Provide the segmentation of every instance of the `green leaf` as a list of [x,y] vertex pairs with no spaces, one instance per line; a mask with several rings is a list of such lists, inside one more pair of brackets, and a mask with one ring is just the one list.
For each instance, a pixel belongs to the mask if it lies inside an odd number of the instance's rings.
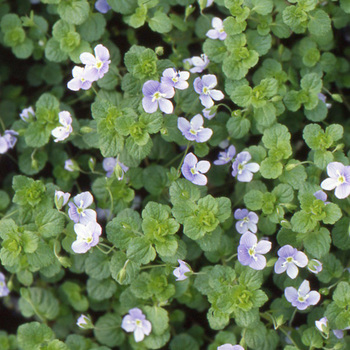
[[308,16],[306,12],[302,9],[300,7],[294,6],[287,6],[283,11],[282,16],[284,23],[288,25],[292,30],[293,31],[298,34],[303,33],[305,32],[308,22]]
[[245,329],[246,343],[248,346],[254,349],[258,349],[261,347],[265,340],[266,336],[266,329],[265,325],[261,322],[257,323],[259,324],[254,325],[254,327]]
[[287,184],[279,184],[273,189],[272,194],[274,194],[278,203],[289,203],[293,201],[294,196],[294,192],[291,186]]
[[18,15],[14,14],[8,14],[10,13],[6,14],[1,18],[1,19],[0,27],[2,32],[6,32],[18,27],[22,27],[22,23]]
[[301,80],[300,85],[302,89],[310,93],[315,93],[317,94],[321,92],[322,86],[322,81],[318,74],[314,73],[310,73],[305,75],[304,76]]
[[141,6],[139,6],[135,11],[135,13],[130,16],[126,17],[125,21],[132,27],[134,28],[138,28],[144,25],[145,22],[147,18],[147,13],[148,11],[147,6],[143,5]]
[[135,280],[135,279],[138,274],[140,268],[139,264],[136,263],[128,259],[124,252],[119,251],[113,255],[110,264],[110,271],[112,276],[118,283],[123,285],[128,284]]
[[53,337],[53,332],[47,325],[36,322],[32,322],[30,323],[23,324],[18,327],[17,334],[17,338],[19,346],[24,350],[36,350],[41,347],[42,344],[50,341]]
[[164,309],[160,307],[156,306],[145,306],[144,309],[146,315],[146,319],[150,321],[152,325],[152,332],[156,335],[160,335],[162,334],[168,329],[169,325],[169,319],[168,312]]
[[184,201],[189,200],[194,202],[198,200],[200,197],[200,192],[199,188],[190,182],[184,179],[179,179],[172,183],[169,190],[170,198],[170,199],[173,205],[178,204],[176,203],[180,204]]
[[61,50],[59,41],[53,38],[50,38],[47,42],[45,48],[45,56],[49,61],[54,62],[61,62],[67,60],[68,56],[69,55],[65,52]]
[[75,310],[79,312],[86,312],[89,306],[88,300],[85,295],[82,294],[82,292],[81,287],[77,284],[69,281],[65,281],[59,288],[63,291],[62,292],[66,298],[66,300],[73,308]]
[[156,254],[155,250],[147,239],[143,237],[138,237],[133,240],[132,244],[128,246],[127,253],[127,257],[140,264],[146,264],[152,261],[156,258]]
[[331,30],[331,20],[326,12],[320,9],[318,9],[309,13],[310,19],[308,24],[308,28],[311,34],[317,36],[321,37],[327,35]]
[[330,233],[326,228],[322,227],[320,230],[312,232],[307,234],[303,240],[303,243],[308,253],[309,253],[318,259],[322,258],[323,256],[329,252],[330,248],[331,240]]
[[89,15],[90,8],[89,3],[85,0],[63,0],[58,4],[57,11],[61,18],[67,22],[72,24],[79,25],[83,23],[88,19]]
[[314,229],[316,225],[317,221],[313,218],[312,214],[308,213],[307,212],[302,210],[303,211],[296,212],[293,216],[291,220],[292,227],[293,231],[298,232],[305,233],[310,231]]
[[35,181],[22,175],[18,175],[13,178],[13,188],[16,192],[12,202],[22,205],[26,205],[28,204],[33,207],[39,204],[45,195],[46,189],[44,184],[39,180]]
[[172,24],[170,18],[162,11],[156,11],[153,17],[149,19],[148,23],[151,29],[156,32],[161,33],[169,33],[172,28]]
[[342,213],[340,209],[337,205],[333,203],[330,203],[326,205],[324,209],[326,213],[326,217],[322,221],[326,224],[334,224],[342,217]]
[[275,124],[270,128],[266,129],[262,138],[263,143],[266,148],[271,149],[278,146],[281,143],[283,143],[290,140],[291,136],[289,132],[287,127],[281,124]]
[[124,342],[125,334],[121,328],[121,317],[115,314],[107,313],[99,318],[96,323],[94,330],[94,335],[99,342],[104,345],[111,347],[115,347],[120,345]]
[[260,172],[263,177],[267,179],[275,179],[279,177],[282,173],[283,169],[283,166],[280,161],[277,161],[271,158],[265,158],[261,163],[260,168]]
[[98,250],[93,249],[90,253],[85,261],[85,270],[88,275],[93,278],[97,280],[102,280],[108,278],[110,275],[110,260],[108,256],[109,255],[104,254]]
[[349,14],[350,12],[350,1],[348,0],[340,0],[340,6],[343,10],[345,13]]
[[263,193],[257,190],[252,190],[245,194],[244,198],[244,202],[247,208],[251,210],[259,210],[262,208],[263,204]]
[[26,39],[20,44],[13,47],[12,50],[15,56],[20,59],[25,59],[31,56],[33,52],[34,48],[34,45],[32,40],[28,38],[24,38]]
[[157,195],[161,195],[167,183],[167,177],[165,168],[161,166],[157,165],[152,165],[144,169],[144,170],[142,174],[143,181],[145,189],[150,193],[157,196]]
[[21,297],[19,300],[19,306],[22,313],[25,317],[31,317],[38,314],[44,319],[53,320],[58,316],[59,310],[59,303],[51,291],[40,288],[35,287],[27,289],[21,288]]
[[250,120],[244,117],[239,116],[237,117],[231,117],[227,122],[226,127],[229,134],[233,139],[239,139],[243,137],[249,132],[251,125],[251,124]]
[[[246,30],[247,40],[247,45],[248,47],[250,52],[252,53],[254,52],[260,56],[266,55],[270,49],[272,44],[272,37],[270,34],[263,36],[259,35],[257,31],[249,30],[247,32]],[[251,66],[248,62],[251,60],[255,61],[255,56],[254,58],[249,58],[249,60],[245,60],[245,64],[249,64],[249,68],[253,66],[255,66],[256,62]]]
[[333,299],[337,305],[338,307],[343,308],[350,306],[350,284],[347,282],[341,281],[337,286],[333,294]]
[[39,173],[45,166],[48,159],[48,154],[44,151],[38,151],[34,152],[34,150],[29,148],[28,147],[19,157],[19,167],[21,171],[21,172],[27,175],[33,175]]
[[350,222],[349,218],[344,217],[336,223],[332,231],[332,240],[334,245],[338,248],[342,250],[346,250],[350,249]]
[[124,15],[131,14],[135,11],[138,5],[137,2],[138,4],[137,0],[108,0],[108,4],[111,6],[114,11],[120,13]]
[[45,211],[40,210],[35,216],[35,222],[38,227],[38,233],[43,237],[48,238],[58,236],[63,230],[65,226],[65,219],[63,215],[54,209],[50,209]]
[[258,12],[257,13],[262,15],[266,15],[272,12],[273,6],[274,5],[272,0],[251,0],[254,7],[253,6],[252,11]]
[[313,347],[318,348],[322,348],[323,344],[323,340],[321,335],[319,331],[314,327],[310,328],[309,328],[303,331],[302,337],[301,339],[304,345],[306,345],[312,348]]
[[117,289],[117,287],[114,281],[110,279],[102,279],[104,280],[99,279],[89,278],[87,282],[87,292],[89,296],[90,297],[96,300],[101,301],[106,299],[110,299],[115,293]]

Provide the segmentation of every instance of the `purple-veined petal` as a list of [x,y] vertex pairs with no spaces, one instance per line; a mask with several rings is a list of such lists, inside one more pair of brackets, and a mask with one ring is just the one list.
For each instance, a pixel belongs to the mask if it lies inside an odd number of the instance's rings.
[[335,192],[335,196],[339,199],[343,199],[349,196],[350,194],[350,184],[348,183],[343,183],[336,187]]
[[136,327],[136,328],[134,332],[134,336],[135,342],[139,342],[143,340],[145,335],[144,334],[144,333],[141,327]]
[[89,244],[85,242],[80,240],[77,240],[73,242],[71,246],[72,249],[75,253],[80,254],[86,253],[90,248],[90,246]]
[[247,162],[250,160],[251,160],[251,156],[249,152],[245,151],[238,153],[237,156],[236,160],[240,163]]
[[328,178],[324,180],[323,180],[320,185],[324,190],[332,190],[337,186],[338,182],[338,180],[334,178]]
[[291,303],[298,299],[298,294],[297,290],[293,287],[286,287],[284,293],[285,296],[288,302],[289,301]]
[[242,173],[237,175],[237,180],[241,182],[250,182],[252,180],[253,176],[252,172],[245,170],[243,170]]
[[196,130],[200,129],[203,125],[204,121],[202,116],[199,114],[196,115],[192,118],[190,123],[194,130]]
[[82,83],[80,79],[78,78],[74,78],[70,80],[67,84],[68,89],[72,90],[73,91],[79,91],[81,89],[82,85]]
[[257,239],[256,235],[253,234],[249,232],[248,232],[244,234],[243,235],[240,240],[240,245],[244,245],[248,247],[252,247],[257,243]]
[[152,97],[149,97],[147,96],[142,99],[142,105],[145,112],[150,113],[154,113],[158,108],[158,100],[152,101]]
[[203,161],[199,161],[197,164],[197,170],[201,172],[202,173],[206,173],[210,169],[211,165],[209,161],[205,161],[205,160]]
[[344,165],[342,163],[338,162],[332,162],[327,165],[327,174],[332,178],[338,178],[340,173],[341,174],[342,174],[344,169]]
[[308,263],[308,259],[305,253],[298,251],[295,255],[294,260],[296,261],[294,262],[297,266],[301,267],[305,267]]
[[214,40],[219,38],[219,32],[215,29],[211,29],[207,31],[206,36],[209,38]]
[[278,274],[280,274],[286,271],[287,267],[287,266],[285,263],[284,265],[285,259],[281,258],[279,258],[276,262],[274,266],[274,272]]
[[128,315],[125,315],[122,321],[121,328],[127,332],[134,332],[135,328],[136,330],[136,325],[132,316]]
[[245,165],[245,169],[251,172],[256,173],[258,170],[259,172],[260,167],[258,163],[251,162],[253,163],[249,163]]
[[294,263],[287,263],[287,267],[286,272],[287,270],[287,274],[291,279],[295,279],[297,276],[299,271],[297,267],[296,267]]
[[315,305],[319,302],[320,298],[320,294],[316,291],[311,291],[309,294],[309,296],[307,300],[308,304],[311,305]]
[[163,77],[167,77],[172,78],[176,75],[176,70],[173,68],[168,68],[164,70],[162,74]]
[[96,211],[95,211],[91,209],[85,209],[83,213],[82,213],[80,217],[79,222],[85,225],[86,225],[91,221],[95,221],[97,220],[97,216]]
[[215,75],[211,74],[206,74],[208,75],[203,75],[202,80],[203,84],[209,88],[210,89],[214,88],[217,84],[217,77]]
[[98,44],[94,49],[95,54],[96,58],[104,62],[108,61],[110,57],[109,51],[106,47],[101,44]]
[[262,240],[258,242],[256,247],[255,249],[256,253],[260,254],[264,254],[268,253],[271,249],[272,245],[272,243],[266,240]]
[[162,82],[159,86],[159,89],[160,93],[164,94],[167,99],[171,98],[175,95],[175,91],[173,87],[166,84],[162,84]]
[[145,335],[149,335],[152,329],[152,326],[150,321],[146,320],[144,320],[142,324],[142,329]]
[[225,95],[224,97],[224,94],[219,90],[214,89],[210,91],[210,97],[216,101],[218,101],[224,99]]
[[159,90],[159,86],[160,84],[158,81],[150,80],[146,82],[145,82],[142,89],[142,94],[143,92],[144,96],[150,97],[156,92]]
[[199,144],[200,143],[208,141],[211,137],[213,133],[213,131],[209,128],[204,128],[198,132],[196,140]]
[[214,103],[210,96],[209,95],[201,94],[200,96],[200,100],[203,106],[207,108],[213,107]]
[[99,72],[97,68],[93,66],[90,66],[86,68],[85,73],[84,72],[85,79],[91,82],[97,81],[100,77],[100,76]]
[[90,53],[86,52],[83,52],[80,56],[80,61],[84,64],[90,66],[92,66],[96,64],[96,59],[94,55]]
[[300,286],[298,290],[298,293],[303,296],[305,296],[309,293],[310,289],[310,285],[308,280],[304,280]]
[[223,21],[218,17],[214,17],[212,20],[212,27],[216,29],[221,29],[223,26]]
[[197,77],[194,81],[193,85],[194,87],[195,92],[199,94],[201,94],[203,89],[203,84],[201,78]]
[[248,216],[249,211],[246,209],[237,209],[234,213],[234,218],[237,220],[241,220]]
[[257,254],[256,257],[256,261],[254,258],[249,265],[252,268],[256,270],[261,270],[265,268],[266,266],[266,259],[263,255]]
[[207,184],[207,177],[204,175],[200,174],[196,174],[193,179],[192,182],[193,183],[197,185],[203,186]]
[[173,111],[173,106],[172,102],[166,99],[162,98],[159,101],[159,106],[160,110],[166,114],[171,114]]
[[77,206],[80,206],[82,202],[82,207],[85,208],[89,207],[93,202],[93,197],[92,195],[88,190],[77,195],[73,198],[74,202]]
[[182,117],[179,117],[178,120],[177,125],[179,130],[183,133],[188,133],[191,127],[190,124],[190,122],[186,119]]

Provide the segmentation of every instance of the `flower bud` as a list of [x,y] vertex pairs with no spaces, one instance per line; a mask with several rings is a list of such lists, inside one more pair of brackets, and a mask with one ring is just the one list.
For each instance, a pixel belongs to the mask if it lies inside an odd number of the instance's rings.
[[309,262],[307,267],[309,271],[315,274],[316,274],[322,271],[322,263],[316,259],[311,259]]
[[93,329],[94,327],[94,326],[90,318],[90,316],[87,316],[82,314],[78,319],[76,324],[81,328],[86,329]]

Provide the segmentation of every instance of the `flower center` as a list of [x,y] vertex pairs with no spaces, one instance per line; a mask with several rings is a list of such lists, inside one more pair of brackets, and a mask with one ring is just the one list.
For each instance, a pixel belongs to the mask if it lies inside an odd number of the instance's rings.
[[345,180],[344,175],[343,177],[342,175],[338,177],[338,183],[341,184],[345,182]]
[[99,70],[102,66],[103,64],[99,59],[96,64],[96,66]]
[[190,170],[193,175],[197,174],[198,172],[195,166],[190,169]]
[[136,326],[141,327],[142,325],[142,321],[138,319],[136,319],[135,322]]
[[158,91],[154,93],[152,97],[152,102],[153,102],[160,99],[165,97],[165,94],[163,94]]
[[255,244],[254,246],[248,249],[248,253],[256,262],[257,258],[255,255]]
[[298,298],[299,303],[300,302],[305,302],[306,299],[304,297],[300,296]]
[[203,93],[207,95],[210,93],[210,89],[209,88],[205,86],[204,88],[203,86]]
[[238,173],[241,174],[242,174],[242,173],[244,169],[244,164],[242,163],[238,165]]
[[87,243],[91,243],[93,239],[91,232],[90,235],[83,240]]

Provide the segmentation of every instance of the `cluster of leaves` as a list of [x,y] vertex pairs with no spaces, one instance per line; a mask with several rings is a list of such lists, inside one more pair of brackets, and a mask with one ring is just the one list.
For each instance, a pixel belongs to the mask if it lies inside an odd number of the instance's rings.
[[[0,0],[1,90],[0,114],[2,130],[13,129],[19,134],[15,149],[1,155],[4,169],[0,194],[0,272],[4,273],[12,296],[1,298],[1,310],[16,310],[24,317],[16,332],[0,331],[0,348],[5,350],[132,349],[215,349],[224,343],[240,344],[246,349],[348,349],[350,337],[336,338],[331,331],[325,338],[315,327],[315,321],[326,315],[332,331],[350,327],[350,283],[349,262],[350,236],[349,199],[339,200],[330,192],[326,202],[315,197],[330,161],[349,165],[350,123],[347,117],[349,104],[346,92],[350,87],[349,50],[338,50],[349,41],[350,4],[349,0],[331,1],[303,0],[216,0],[208,8],[206,0],[107,0],[111,9],[105,14],[95,11],[95,1],[75,0],[8,1]],[[178,116],[190,119],[204,109],[192,87],[196,74],[191,74],[188,90],[176,91],[173,114],[146,113],[142,106],[142,86],[148,80],[159,81],[165,68],[189,69],[188,63],[182,60],[205,53],[211,61],[206,71],[216,75],[225,97],[215,117],[204,122],[213,132],[211,139],[203,144],[189,144],[177,127]],[[199,158],[214,160],[226,138],[238,151],[248,151],[261,168],[250,183],[240,183],[231,177],[228,165],[212,166],[208,174],[208,187],[197,186],[180,177],[181,160],[189,149]],[[57,211],[54,204],[54,192],[59,189],[75,195],[83,191],[92,191],[103,231],[99,245],[84,254],[76,254],[70,247],[76,236],[66,208]],[[240,237],[235,229],[234,210],[244,207],[259,214],[258,237],[267,236],[272,243],[265,270],[259,271],[241,265],[236,257]],[[108,73],[94,84],[94,90],[71,92],[67,88],[73,66],[80,63],[80,55],[101,43],[108,48],[111,58]],[[323,270],[316,275],[303,268],[295,280],[273,273],[278,249],[288,244],[323,263]],[[306,277],[322,295],[321,301],[294,320],[294,308],[283,295],[285,287],[298,287]],[[122,317],[135,307],[140,308],[152,325],[152,333],[139,343],[121,328]],[[54,143],[50,132],[60,125],[58,113],[64,110],[71,113],[73,133],[63,142]],[[121,180],[114,174],[107,178],[101,164],[105,157],[115,157],[129,168]],[[214,14],[224,20],[225,40],[211,39],[206,36]],[[188,262],[196,273],[183,281],[176,281],[173,272],[179,258]],[[80,330],[75,323],[81,313],[89,313],[94,324],[93,330]],[[19,119],[20,110],[31,105],[36,113],[28,120]],[[74,169],[66,170],[65,161],[74,160]]]

